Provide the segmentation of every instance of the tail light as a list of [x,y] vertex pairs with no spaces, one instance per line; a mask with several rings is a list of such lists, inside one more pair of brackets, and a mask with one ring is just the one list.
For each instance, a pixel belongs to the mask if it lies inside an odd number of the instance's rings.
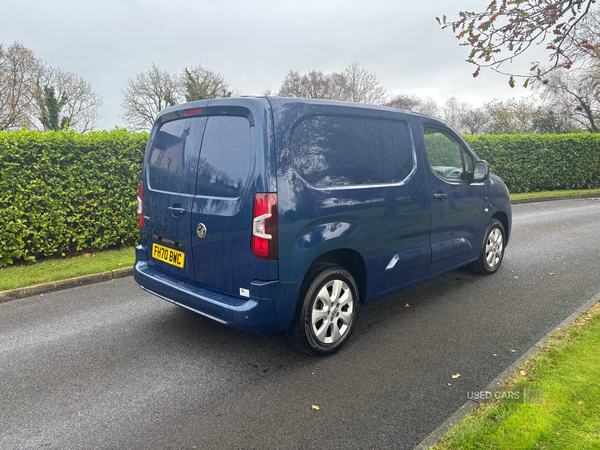
[[143,212],[142,195],[143,187],[142,182],[140,182],[139,187],[139,194],[137,198],[137,213],[139,216],[139,228],[142,229],[143,227]]
[[277,194],[273,193],[257,193],[254,198],[254,202],[252,226],[252,239],[251,248],[253,253],[257,258],[265,260],[274,260],[278,258],[278,241]]

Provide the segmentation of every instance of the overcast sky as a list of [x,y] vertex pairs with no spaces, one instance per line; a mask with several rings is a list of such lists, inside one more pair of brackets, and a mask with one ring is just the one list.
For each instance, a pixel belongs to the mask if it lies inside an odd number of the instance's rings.
[[[393,94],[412,93],[423,97],[432,96],[441,104],[452,96],[477,106],[494,98],[522,97],[531,93],[519,87],[509,88],[505,77],[486,70],[477,78],[471,77],[475,67],[465,62],[469,49],[459,46],[450,29],[442,30],[434,18],[446,14],[450,20],[462,10],[484,10],[490,0],[377,0],[365,1],[341,0],[107,0],[0,0],[0,42],[8,44],[18,40],[49,64],[78,74],[91,83],[93,90],[102,97],[100,128],[110,129],[122,125],[121,92],[127,81],[156,63],[163,71],[180,72],[183,67],[200,64],[221,73],[232,88],[244,95],[259,95],[268,90],[276,93],[289,69],[304,72],[314,69],[329,72],[341,70],[346,63],[356,61],[378,74],[381,85]],[[531,60],[540,59],[542,54],[529,53],[520,67],[525,71]]]

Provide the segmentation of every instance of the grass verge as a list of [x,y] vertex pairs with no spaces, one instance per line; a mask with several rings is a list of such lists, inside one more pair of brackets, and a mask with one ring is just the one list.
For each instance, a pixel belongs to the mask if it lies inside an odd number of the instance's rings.
[[14,265],[0,268],[0,291],[19,288],[92,274],[134,266],[135,258],[135,250],[133,246],[119,249],[114,249],[88,253],[72,257],[47,259],[31,264]]
[[541,387],[543,391],[543,403],[501,403],[492,399],[478,408],[446,435],[438,445],[432,448],[437,450],[464,449],[539,449],[552,450],[575,449],[600,449],[600,302],[568,327],[553,336],[542,350],[526,362],[514,376],[503,385],[503,389],[512,389],[524,387]]
[[510,194],[511,201],[512,200],[527,198],[547,197],[567,195],[574,194],[588,194],[591,196],[596,196],[600,195],[600,189],[592,189],[590,190],[573,190],[551,191],[544,191],[524,193],[514,194]]

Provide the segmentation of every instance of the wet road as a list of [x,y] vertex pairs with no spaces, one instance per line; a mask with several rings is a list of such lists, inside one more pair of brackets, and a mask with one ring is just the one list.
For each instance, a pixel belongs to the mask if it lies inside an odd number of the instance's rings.
[[209,449],[232,448],[321,449],[342,448],[411,449],[467,401],[467,391],[480,390],[559,323],[600,290],[600,200],[572,200],[514,206],[513,234],[500,271],[489,278],[461,269],[378,300],[361,308],[355,334],[341,353],[325,358],[312,358],[296,352],[288,345],[285,335],[251,335],[229,329],[143,292],[130,278],[0,304],[0,449],[50,448],[162,448]]

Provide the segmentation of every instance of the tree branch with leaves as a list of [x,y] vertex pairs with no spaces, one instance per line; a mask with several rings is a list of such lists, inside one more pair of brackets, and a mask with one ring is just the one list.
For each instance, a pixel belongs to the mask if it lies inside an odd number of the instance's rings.
[[[509,86],[514,87],[516,77],[525,78],[523,86],[527,87],[531,79],[539,79],[554,70],[560,68],[570,69],[581,58],[582,50],[589,52],[597,52],[600,48],[579,34],[584,18],[597,7],[595,0],[493,0],[483,12],[460,11],[458,20],[448,22],[446,15],[437,19],[442,28],[451,28],[463,45],[472,48],[467,60],[478,67],[472,75],[477,78],[481,68],[489,68],[499,73],[509,76]],[[529,73],[524,74],[512,73],[504,69],[504,64],[524,54],[534,45],[546,43],[550,63],[544,70],[539,61],[533,62]]]

